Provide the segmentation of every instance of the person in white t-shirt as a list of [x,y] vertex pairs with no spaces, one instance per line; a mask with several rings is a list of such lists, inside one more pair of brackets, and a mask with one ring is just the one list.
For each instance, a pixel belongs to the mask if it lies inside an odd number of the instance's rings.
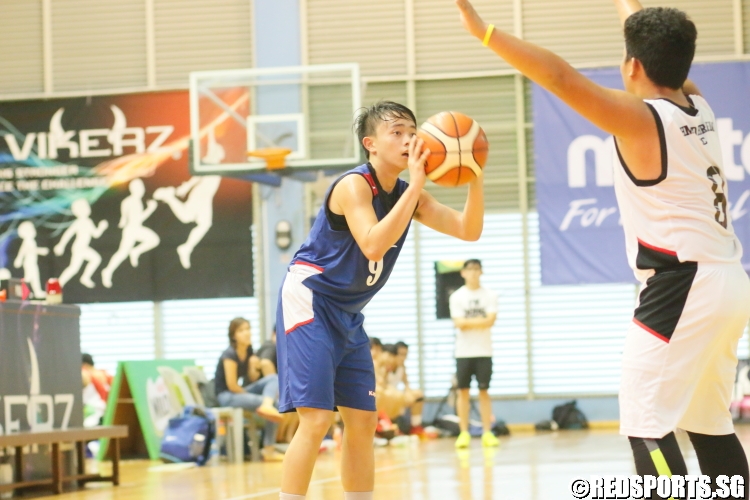
[[450,315],[457,329],[455,354],[457,370],[456,374],[458,386],[457,409],[461,431],[455,443],[456,448],[464,448],[469,446],[471,437],[468,431],[469,423],[470,401],[469,391],[472,377],[476,378],[479,389],[479,405],[483,428],[482,445],[488,447],[498,446],[499,442],[491,431],[492,419],[491,399],[488,393],[492,372],[492,345],[491,328],[495,322],[497,314],[497,293],[480,286],[480,278],[482,271],[481,260],[470,259],[465,262],[460,273],[466,284],[450,295]]

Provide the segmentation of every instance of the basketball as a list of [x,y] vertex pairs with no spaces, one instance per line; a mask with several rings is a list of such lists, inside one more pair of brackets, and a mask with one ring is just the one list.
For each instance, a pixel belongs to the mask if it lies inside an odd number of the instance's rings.
[[441,186],[452,187],[464,184],[472,180],[480,174],[486,162],[488,154],[488,142],[484,131],[475,120],[464,114],[452,111],[445,111],[432,116],[419,128],[418,135],[425,143],[425,147],[430,149],[431,153],[427,160],[425,168],[428,179]]

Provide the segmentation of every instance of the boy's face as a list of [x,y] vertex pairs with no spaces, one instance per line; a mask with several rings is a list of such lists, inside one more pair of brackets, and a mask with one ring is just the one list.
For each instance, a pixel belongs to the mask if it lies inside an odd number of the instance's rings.
[[401,118],[392,118],[383,121],[377,126],[375,136],[365,138],[365,145],[370,152],[371,157],[375,156],[382,162],[397,167],[401,170],[405,170],[408,166],[408,151],[409,143],[416,134],[416,124],[409,119]]
[[479,286],[480,281],[480,277],[482,274],[482,269],[480,265],[474,264],[469,264],[468,266],[462,269],[460,273],[462,277],[465,281],[465,284],[470,287],[475,287]]

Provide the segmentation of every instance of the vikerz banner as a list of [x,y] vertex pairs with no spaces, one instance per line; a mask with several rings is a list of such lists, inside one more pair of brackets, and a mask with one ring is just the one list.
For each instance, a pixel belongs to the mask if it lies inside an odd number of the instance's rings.
[[[537,201],[540,225],[542,281],[544,285],[597,283],[636,282],[627,264],[623,232],[613,186],[613,168],[621,168],[613,162],[613,139],[581,117],[556,97],[535,85],[533,91]],[[742,265],[750,271],[750,203],[750,127],[750,63],[746,62],[695,64],[690,75],[714,111],[716,120],[713,124],[721,139],[724,174],[728,182],[729,207],[735,230],[745,249]],[[623,89],[618,67],[583,72],[602,86]]]
[[[214,176],[191,176],[188,167],[189,115],[187,91],[178,91],[77,98],[0,102],[0,275],[24,277],[35,298],[44,297],[44,284],[49,277],[58,277],[63,286],[65,302],[74,303],[244,296],[252,295],[251,186],[247,182]],[[225,157],[221,144],[244,140],[245,129],[220,110],[203,132],[210,154],[219,162]],[[248,106],[247,91],[233,90],[221,96],[229,110]]]

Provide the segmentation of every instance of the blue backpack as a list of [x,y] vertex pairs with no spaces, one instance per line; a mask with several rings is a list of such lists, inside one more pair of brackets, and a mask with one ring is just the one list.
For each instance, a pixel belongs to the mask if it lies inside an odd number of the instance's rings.
[[203,465],[207,462],[211,452],[211,444],[215,436],[215,417],[211,412],[203,408],[194,406],[186,406],[181,416],[170,419],[162,439],[160,453],[160,458],[168,462],[195,462],[199,465]]

